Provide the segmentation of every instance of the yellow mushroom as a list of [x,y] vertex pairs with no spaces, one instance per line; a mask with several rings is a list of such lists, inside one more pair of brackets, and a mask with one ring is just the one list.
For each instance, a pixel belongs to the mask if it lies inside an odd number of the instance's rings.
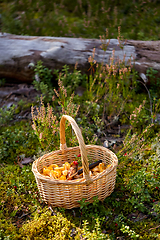
[[67,162],[66,161],[63,165],[65,169],[65,170],[69,170],[70,168],[70,164]]
[[105,170],[105,164],[104,163],[100,163],[99,166],[99,171],[102,172]]
[[66,176],[64,175],[63,175],[58,179],[61,180],[66,180]]
[[54,170],[56,171],[60,171],[58,170],[62,171],[66,169],[65,168],[64,165],[63,167],[55,167]]
[[56,164],[52,164],[49,166],[53,168],[53,169],[59,166]]
[[62,174],[65,176],[67,176],[68,172],[68,170],[64,170],[63,172],[62,170]]
[[44,167],[43,168],[43,174],[46,176],[50,176],[50,173],[51,169]]
[[107,165],[106,169],[110,167],[112,165],[110,164],[108,165]]
[[58,171],[56,170],[55,172],[56,178],[60,178],[62,174],[62,173],[59,169]]
[[93,168],[92,171],[95,172],[99,172],[99,167],[97,166]]
[[54,170],[51,170],[50,173],[50,177],[54,179],[56,179],[56,174]]

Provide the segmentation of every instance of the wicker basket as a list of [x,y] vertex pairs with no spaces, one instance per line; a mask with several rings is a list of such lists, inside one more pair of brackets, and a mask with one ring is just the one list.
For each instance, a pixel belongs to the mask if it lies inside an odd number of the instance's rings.
[[[73,118],[67,115],[63,115],[60,122],[60,150],[54,151],[46,154],[34,161],[32,168],[42,199],[48,204],[53,206],[62,207],[68,209],[80,206],[79,201],[85,198],[89,203],[93,202],[93,197],[98,196],[98,199],[102,201],[113,192],[115,184],[116,178],[116,169],[118,164],[118,160],[115,154],[111,151],[104,147],[96,145],[85,145],[81,132],[77,124]],[[67,161],[71,163],[75,160],[75,155],[79,155],[77,154],[81,154],[82,165],[83,169],[83,174],[84,178],[79,180],[61,180],[51,179],[48,177],[41,174],[42,172],[43,166],[48,166],[54,163],[60,166]],[[79,142],[79,146],[75,147],[67,148],[66,144],[65,135],[65,121],[66,119],[70,122],[73,129]],[[105,170],[98,175],[91,178],[89,174],[89,163],[90,163],[100,160],[107,164],[111,164],[110,167]]]

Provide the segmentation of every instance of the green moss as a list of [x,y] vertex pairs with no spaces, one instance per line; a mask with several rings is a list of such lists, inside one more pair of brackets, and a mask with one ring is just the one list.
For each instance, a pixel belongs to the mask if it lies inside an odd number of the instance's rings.
[[32,239],[71,239],[71,237],[70,235],[73,228],[75,228],[75,225],[72,223],[65,217],[60,213],[58,211],[56,216],[51,216],[51,212],[49,211],[45,208],[43,211],[38,214],[35,215],[33,220],[31,221],[30,221],[24,225],[23,226],[20,231],[21,237],[21,239],[27,239],[25,238]]
[[7,127],[1,128],[0,143],[0,162],[16,162],[19,155],[24,155],[27,157],[35,155],[37,151],[38,146],[38,142],[36,137],[31,127],[31,125],[24,121],[20,122],[22,123],[17,123],[9,127]]

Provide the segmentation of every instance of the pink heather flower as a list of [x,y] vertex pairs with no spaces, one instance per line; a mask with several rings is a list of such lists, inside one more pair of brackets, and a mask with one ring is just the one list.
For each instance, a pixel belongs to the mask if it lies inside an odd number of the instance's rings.
[[42,139],[42,134],[41,132],[39,138]]
[[34,130],[36,130],[36,128],[34,124],[32,124],[33,131]]

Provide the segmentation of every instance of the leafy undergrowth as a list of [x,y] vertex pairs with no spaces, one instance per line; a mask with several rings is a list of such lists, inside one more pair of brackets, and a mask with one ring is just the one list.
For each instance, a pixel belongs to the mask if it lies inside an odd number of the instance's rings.
[[0,2],[1,13],[0,24],[2,31],[15,34],[39,36],[51,36],[97,38],[102,35],[105,29],[109,29],[109,38],[113,38],[117,37],[117,29],[120,25],[123,36],[127,39],[154,40],[160,39],[160,4],[158,0],[150,1],[151,0],[141,1],[126,1],[122,0],[118,1],[112,1],[80,0],[76,1],[64,0],[47,1],[43,0],[31,0],[29,1],[25,0],[21,1],[11,0],[5,0]]
[[31,127],[31,124],[26,121],[20,121],[22,122],[18,122],[13,125],[0,127],[0,162],[8,162],[12,163],[17,161],[19,156],[28,157],[33,156],[37,152],[39,144],[38,145],[38,140]]
[[140,160],[135,160],[135,157],[128,157],[127,149],[116,153],[119,159],[116,183],[114,192],[102,202],[95,198],[93,204],[89,204],[83,199],[79,208],[68,210],[61,208],[50,208],[41,200],[33,174],[31,170],[31,165],[21,167],[17,164],[1,164],[0,175],[0,186],[1,190],[0,199],[1,204],[0,209],[0,239],[116,239],[123,236],[123,239],[160,239],[159,228],[160,230],[160,140],[160,136],[157,134],[150,144],[148,141],[143,142],[146,150]]

